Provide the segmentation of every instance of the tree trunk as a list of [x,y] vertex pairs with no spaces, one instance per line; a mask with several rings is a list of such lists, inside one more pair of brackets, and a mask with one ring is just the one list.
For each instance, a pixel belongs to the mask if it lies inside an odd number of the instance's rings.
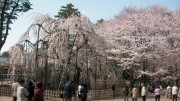
[[4,44],[3,39],[3,24],[4,18],[5,10],[8,0],[4,0],[4,4],[2,8],[1,18],[0,16],[1,20],[0,18],[0,50],[1,50]]

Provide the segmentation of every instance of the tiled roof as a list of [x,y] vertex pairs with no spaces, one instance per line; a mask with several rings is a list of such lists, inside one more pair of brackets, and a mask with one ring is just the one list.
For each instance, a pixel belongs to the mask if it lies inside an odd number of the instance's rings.
[[9,58],[4,57],[0,56],[0,63],[9,64]]
[[0,56],[0,66],[1,70],[3,68],[8,68],[9,66],[9,58],[4,57]]

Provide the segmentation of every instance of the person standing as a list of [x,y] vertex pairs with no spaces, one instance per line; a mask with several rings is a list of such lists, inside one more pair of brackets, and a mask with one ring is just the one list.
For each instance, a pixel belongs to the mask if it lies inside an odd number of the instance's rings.
[[148,83],[147,85],[147,92],[146,97],[148,98],[150,93],[150,89],[149,91],[150,88],[150,85]]
[[81,91],[83,87],[81,83],[78,85],[78,97],[79,101],[81,100]]
[[167,92],[166,90],[167,94],[167,98],[172,98],[172,88],[169,84],[167,87]]
[[17,101],[17,88],[19,84],[19,81],[18,83],[19,79],[16,80],[13,81],[15,81],[12,85],[13,97],[13,101]]
[[26,80],[22,79],[19,81],[19,85],[17,89],[17,101],[27,101],[27,96],[28,98],[29,93],[25,87],[24,86],[25,81]]
[[83,84],[83,87],[80,92],[81,92],[81,97],[82,95],[81,100],[82,101],[86,101],[87,100],[87,96],[88,90],[87,84]]
[[178,86],[177,88],[176,83],[172,88],[172,101],[177,101],[178,90]]
[[124,101],[128,101],[129,92],[129,88],[130,87],[126,86],[123,91],[124,95]]
[[36,88],[34,92],[34,101],[44,101],[44,91],[43,84],[44,83],[40,82],[36,84]]
[[142,84],[140,83],[138,87],[138,91],[140,98],[141,96]]
[[28,101],[32,101],[33,100],[34,92],[34,88],[35,90],[34,84],[30,81],[27,89],[29,93],[28,100]]
[[134,86],[134,87],[131,92],[132,94],[132,101],[137,101],[137,99],[139,95],[137,86]]
[[160,97],[161,91],[160,85],[159,87],[158,85],[154,92],[155,94],[155,101],[160,101]]
[[71,101],[72,99],[73,91],[72,84],[71,86],[72,82],[69,81],[69,82],[65,84],[63,91],[63,94],[65,101]]
[[74,81],[71,82],[72,95],[72,99],[70,100],[75,101],[76,101],[76,83],[75,85]]
[[146,94],[147,90],[144,83],[142,83],[142,87],[141,92],[142,101],[146,101]]
[[112,95],[114,99],[115,96],[115,83],[112,83],[111,90],[112,88]]

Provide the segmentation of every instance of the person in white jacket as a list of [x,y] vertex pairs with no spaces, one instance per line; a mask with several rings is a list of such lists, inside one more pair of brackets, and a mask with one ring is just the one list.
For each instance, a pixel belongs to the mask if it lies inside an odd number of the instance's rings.
[[81,82],[78,86],[78,97],[79,101],[81,100],[81,91],[83,87]]
[[23,79],[22,78],[19,82],[19,85],[17,89],[17,101],[27,101],[27,96],[28,98],[29,93],[25,87],[24,88],[24,84],[25,80]]
[[146,96],[147,90],[144,83],[142,83],[142,87],[141,92],[142,101],[146,101]]
[[172,88],[172,101],[177,101],[178,90],[178,86],[177,88],[176,83]]
[[19,85],[18,79],[19,80],[18,78],[16,81],[15,79],[15,81],[12,85],[13,97],[13,101],[17,101],[17,89]]
[[167,96],[167,98],[171,98],[172,96],[172,88],[169,84],[167,88],[166,87],[167,92],[166,90]]

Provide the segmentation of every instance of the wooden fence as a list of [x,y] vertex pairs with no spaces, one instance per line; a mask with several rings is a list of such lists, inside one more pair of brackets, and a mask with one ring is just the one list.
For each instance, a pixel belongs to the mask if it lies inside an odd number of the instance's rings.
[[[112,91],[111,89],[108,89],[104,90],[89,90],[88,95],[88,100],[101,99],[112,98]],[[45,100],[59,99],[60,99],[60,97],[61,91],[53,90],[45,90]],[[1,86],[0,84],[0,96],[12,96],[12,91],[11,86]],[[119,89],[115,91],[115,96],[122,96],[122,91],[123,90]],[[56,100],[52,100],[54,101]]]
[[[112,91],[111,89],[108,89],[104,90],[89,90],[88,95],[88,101],[90,101],[100,99],[105,99],[112,98]],[[45,90],[45,101],[61,101],[60,94],[61,94],[60,91],[54,90]],[[0,84],[0,96],[12,96],[12,93],[11,86],[1,86]],[[115,92],[115,97],[123,97],[122,90],[123,89],[117,89]],[[165,91],[162,91],[162,95],[165,95]],[[152,94],[150,95],[148,96],[155,96]]]
[[[112,98],[112,90],[111,89],[108,89],[104,90],[89,90],[88,95],[88,99],[87,97],[88,101],[90,101],[99,99],[103,99]],[[60,92],[59,91],[51,90],[46,90],[45,93],[45,99],[48,100],[59,101],[57,99],[61,98],[60,97]],[[123,90],[119,89],[115,91],[115,96],[118,97],[123,96],[122,91]]]
[[12,96],[12,91],[11,87],[7,85],[8,86],[0,86],[0,96]]

